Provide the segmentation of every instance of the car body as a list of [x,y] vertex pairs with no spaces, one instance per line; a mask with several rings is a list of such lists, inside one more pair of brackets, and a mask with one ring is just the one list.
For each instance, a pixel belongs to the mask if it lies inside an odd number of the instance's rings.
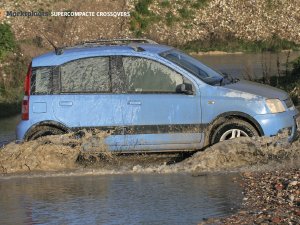
[[56,134],[79,130],[95,128],[114,131],[105,140],[111,151],[131,152],[146,151],[152,152],[197,150],[217,142],[236,137],[257,135],[264,136],[273,136],[285,129],[289,130],[289,140],[294,140],[297,131],[296,118],[298,113],[287,93],[275,88],[253,82],[229,78],[217,72],[184,53],[169,46],[156,44],[150,41],[138,40],[129,40],[116,44],[114,42],[91,42],[49,53],[34,58],[28,70],[25,83],[25,93],[22,109],[22,119],[17,128],[17,140],[29,140],[51,134]]

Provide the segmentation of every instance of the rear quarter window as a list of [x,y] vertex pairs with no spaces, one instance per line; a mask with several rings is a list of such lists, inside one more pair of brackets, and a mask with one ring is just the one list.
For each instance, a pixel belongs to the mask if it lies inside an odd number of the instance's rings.
[[60,70],[61,82],[61,92],[66,93],[92,93],[111,92],[111,86],[109,70],[109,57],[96,57],[94,58],[88,58],[72,61],[61,66]]
[[39,68],[33,68],[33,73],[31,85],[31,93],[34,94],[50,94],[52,91],[52,68],[50,67],[43,67]]

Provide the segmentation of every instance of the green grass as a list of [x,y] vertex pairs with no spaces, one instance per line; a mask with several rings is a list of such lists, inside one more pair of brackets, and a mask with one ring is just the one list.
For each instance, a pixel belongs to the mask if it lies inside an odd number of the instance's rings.
[[194,13],[195,13],[193,10],[185,8],[185,7],[178,9],[178,11],[182,19],[192,19],[194,17]]
[[149,15],[150,13],[149,9],[148,9],[150,5],[153,1],[151,0],[140,0],[136,3],[135,8],[136,12],[142,15]]
[[170,11],[166,13],[166,17],[165,18],[167,26],[171,26],[180,19],[178,18]]
[[0,72],[0,117],[9,115],[20,112],[19,104],[21,100],[23,93],[23,82],[27,69],[28,59],[21,55],[21,49],[16,41],[10,26],[7,24],[0,24],[0,62],[2,65]]
[[206,6],[207,6],[207,5],[209,1],[210,0],[196,0],[195,2],[191,4],[191,7],[197,9],[202,8]]
[[0,24],[0,61],[4,58],[7,53],[13,51],[16,47],[16,43],[15,38],[11,30],[11,28],[9,24],[3,23],[4,24]]
[[160,6],[164,8],[172,6],[171,5],[169,1],[170,0],[162,0],[164,1],[160,2]]
[[138,1],[135,5],[135,11],[131,13],[130,30],[134,32],[135,36],[139,37],[142,36],[149,26],[151,24],[158,22],[161,18],[160,16],[156,15],[152,12],[149,9],[150,4],[154,1],[151,0],[138,0]]

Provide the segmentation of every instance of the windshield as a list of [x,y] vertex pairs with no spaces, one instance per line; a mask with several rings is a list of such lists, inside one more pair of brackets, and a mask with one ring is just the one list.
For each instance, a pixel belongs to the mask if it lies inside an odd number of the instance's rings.
[[223,79],[227,77],[203,64],[198,60],[178,50],[174,49],[161,53],[160,55],[164,58],[176,64],[194,75],[206,83],[212,85],[218,85],[216,84],[222,85],[222,82],[227,83],[227,79]]

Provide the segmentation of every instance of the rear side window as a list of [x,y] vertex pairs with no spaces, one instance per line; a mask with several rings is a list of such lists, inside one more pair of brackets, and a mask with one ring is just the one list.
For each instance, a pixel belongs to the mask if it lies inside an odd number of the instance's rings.
[[178,85],[183,83],[183,76],[164,65],[158,62],[151,60],[143,58],[131,57],[123,57],[123,61],[124,71],[126,76],[128,80],[128,92],[155,93],[176,93],[176,88]]
[[50,67],[42,67],[38,68],[34,68],[33,71],[31,90],[31,93],[34,94],[50,94],[52,91],[52,68]]
[[109,57],[96,57],[94,58],[89,58],[81,59],[64,64],[60,69],[61,88],[61,92],[68,93],[92,93],[111,92],[111,84],[109,70]]

